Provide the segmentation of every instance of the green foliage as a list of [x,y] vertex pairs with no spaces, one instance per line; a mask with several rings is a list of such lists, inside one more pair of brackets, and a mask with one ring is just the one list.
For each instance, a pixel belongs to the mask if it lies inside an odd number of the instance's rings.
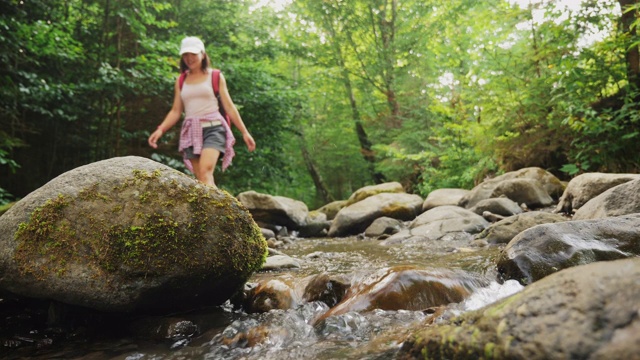
[[620,99],[623,104],[614,108],[605,108],[600,111],[596,111],[591,108],[574,108],[575,115],[567,118],[565,122],[576,134],[573,140],[569,158],[572,162],[564,166],[563,170],[571,175],[589,171],[616,172],[634,172],[640,170],[640,158],[629,154],[640,154],[640,116],[637,99],[639,99],[640,93],[634,92]]
[[[166,133],[158,150],[149,149],[145,139],[169,111],[178,64],[177,47],[183,35],[201,36],[214,66],[223,70],[233,98],[258,145],[256,153],[248,153],[237,132],[236,159],[227,172],[216,171],[216,181],[231,193],[252,190],[302,199],[313,208],[320,204],[316,182],[323,181],[334,199],[346,199],[356,188],[373,183],[379,174],[423,195],[439,187],[471,187],[489,174],[537,165],[553,172],[573,175],[587,171],[638,171],[638,144],[637,94],[629,78],[628,52],[640,43],[634,33],[617,27],[620,14],[614,12],[616,0],[588,1],[568,12],[559,2],[533,1],[523,8],[505,0],[476,1],[296,0],[280,13],[253,0],[132,1],[60,0],[20,2],[0,0],[0,139],[0,168],[10,170],[0,174],[0,202],[24,195],[63,171],[108,157],[127,155],[146,156],[185,172],[177,150],[178,128]],[[589,43],[584,40],[595,33],[604,37]]]
[[272,75],[260,64],[251,63],[247,62],[223,69],[229,88],[230,93],[244,121],[257,143],[256,153],[248,153],[240,133],[235,132],[236,142],[235,150],[236,154],[233,164],[226,172],[216,172],[215,177],[222,187],[233,193],[249,190],[254,190],[260,192],[268,192],[274,188],[274,184],[288,183],[290,173],[296,171],[290,167],[285,150],[286,138],[293,135],[291,130],[295,120],[291,112],[296,94],[282,80]]

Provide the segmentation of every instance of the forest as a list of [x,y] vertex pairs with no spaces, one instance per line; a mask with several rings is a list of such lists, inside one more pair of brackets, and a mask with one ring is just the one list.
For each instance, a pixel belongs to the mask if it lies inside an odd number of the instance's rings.
[[345,199],[359,187],[390,181],[400,182],[408,192],[424,195],[437,188],[471,188],[485,178],[524,167],[539,166],[565,180],[584,172],[640,172],[640,60],[637,31],[639,2],[626,0],[549,1],[545,0],[286,0],[0,0],[0,205],[17,200],[62,173],[82,165],[117,156],[143,156],[185,172],[178,149],[179,127],[175,127],[164,136],[158,150],[148,146],[147,139],[171,108],[172,90],[179,71],[179,43],[184,36],[198,36],[203,40],[214,67],[223,70],[231,95],[257,144],[257,151],[249,153],[240,139],[235,147],[237,155],[228,171],[216,170],[216,183],[234,195],[249,190],[302,200],[312,209],[334,200]]

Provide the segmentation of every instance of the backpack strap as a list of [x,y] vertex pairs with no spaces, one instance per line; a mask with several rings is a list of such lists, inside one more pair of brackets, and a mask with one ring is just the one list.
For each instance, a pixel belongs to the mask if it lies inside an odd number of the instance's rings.
[[219,80],[221,71],[219,69],[215,69],[213,70],[212,79],[212,84],[214,92],[214,94],[217,98],[219,95]]
[[230,127],[231,121],[229,116],[227,115],[221,100],[219,92],[219,82],[221,71],[218,69],[213,69],[212,78],[212,85],[216,99],[218,100],[219,108],[219,110],[222,116],[226,119],[227,123]]
[[186,74],[186,71],[181,73],[178,80],[179,80],[179,89],[182,90],[183,85],[185,81],[187,73]]

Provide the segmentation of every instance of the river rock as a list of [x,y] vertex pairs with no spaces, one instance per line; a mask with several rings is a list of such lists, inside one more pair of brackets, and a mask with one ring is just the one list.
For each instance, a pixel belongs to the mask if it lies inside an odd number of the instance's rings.
[[384,216],[406,221],[414,219],[420,213],[423,201],[423,199],[418,195],[403,193],[379,193],[341,209],[333,221],[328,233],[329,237],[340,237],[362,233],[376,219]]
[[432,270],[420,269],[409,266],[398,266],[383,269],[358,279],[353,279],[352,284],[342,301],[318,318],[317,323],[331,316],[335,316],[349,312],[364,312],[376,309],[387,310],[423,310],[437,306],[461,302],[476,289],[487,285],[485,281],[462,272],[456,272],[448,270]]
[[456,206],[439,206],[423,213],[411,222],[408,229],[400,231],[381,242],[382,245],[390,245],[408,242],[416,242],[446,240],[453,244],[462,242],[466,244],[472,240],[474,234],[478,233],[485,229],[489,224],[483,217],[469,210]]
[[329,307],[333,307],[343,299],[350,286],[350,281],[343,276],[337,276],[326,273],[322,273],[313,276],[307,280],[308,282],[304,289],[303,300],[307,302],[320,301],[324,303]]
[[287,255],[274,255],[266,258],[266,260],[262,267],[262,271],[271,271],[287,269],[300,268],[300,263],[295,259]]
[[439,206],[450,205],[457,205],[464,196],[468,194],[470,190],[463,189],[449,188],[442,188],[431,191],[428,195],[423,204],[422,211],[424,212],[431,209]]
[[575,212],[573,219],[578,220],[593,219],[637,213],[640,213],[640,179],[636,179],[616,186],[607,190],[589,201]]
[[502,196],[505,196],[517,203],[524,204],[529,208],[534,208],[545,207],[553,204],[553,199],[544,189],[538,180],[525,178],[516,178],[504,180],[497,184],[490,196],[490,198],[498,198]]
[[331,224],[331,222],[327,220],[327,217],[325,213],[318,211],[310,211],[308,215],[304,225],[300,227],[298,232],[298,236],[303,237],[325,237],[327,234]]
[[276,235],[274,231],[270,229],[261,228],[261,232],[264,238],[267,239],[275,239],[276,237]]
[[609,189],[632,180],[638,179],[640,175],[636,174],[593,173],[587,173],[576,176],[569,182],[563,194],[559,200],[554,212],[561,212],[571,214],[580,208],[590,200],[594,198]]
[[382,217],[377,219],[365,230],[364,235],[367,237],[378,237],[384,235],[389,235],[394,234],[400,231],[402,227],[403,222],[397,219],[386,217]]
[[144,339],[151,339],[157,341],[164,341],[168,340],[173,342],[194,337],[199,334],[200,329],[195,323],[185,318],[173,317],[156,317],[152,316],[133,321],[129,326],[129,331],[135,336]]
[[[506,194],[507,190],[494,191],[499,184],[506,180],[521,179],[530,179],[538,182],[546,194],[553,198],[557,198],[561,196],[564,190],[564,185],[559,179],[549,172],[541,168],[535,167],[530,167],[507,173],[491,179],[486,180],[476,186],[466,195],[461,199],[458,205],[466,208],[470,208],[477,204],[480,200],[496,197],[502,194]],[[513,201],[522,202],[517,199],[512,198]]]
[[131,156],[110,159],[83,166],[60,175],[21,200],[0,218],[0,289],[26,297],[47,299],[109,312],[130,312],[137,311],[162,312],[223,303],[233,295],[255,271],[260,269],[267,252],[266,243],[250,214],[237,200],[224,191],[202,185],[192,178],[166,166],[145,158]]
[[486,359],[543,360],[586,359],[596,360],[637,359],[640,352],[640,281],[640,258],[634,258],[616,261],[599,262],[560,271],[526,287],[520,292],[486,307],[453,318],[439,325],[429,326],[417,332],[402,344],[396,359],[452,359],[467,360]]
[[499,274],[505,279],[516,279],[524,285],[529,284],[562,269],[598,261],[611,260],[640,255],[640,214],[630,215],[593,220],[569,221],[550,224],[539,225],[524,231],[516,236],[507,246],[501,254],[497,263]]
[[532,211],[508,217],[490,225],[480,233],[475,236],[474,240],[485,240],[489,244],[507,244],[517,235],[521,232],[537,225],[567,221],[569,219],[561,215],[538,211]]
[[337,201],[334,201],[321,207],[316,210],[323,213],[327,215],[326,216],[327,220],[333,220],[339,211],[347,205],[347,200],[341,200]]
[[266,194],[261,194],[252,190],[241,193],[237,196],[238,200],[247,208],[257,223],[264,227],[269,228],[269,225],[275,225],[287,227],[288,229],[297,230],[306,224],[307,218],[309,212],[306,204],[300,201],[281,196],[274,196]]
[[480,201],[469,210],[479,215],[483,215],[487,211],[493,214],[501,215],[506,217],[522,213],[523,211],[521,207],[514,201],[507,197],[498,197],[496,198],[485,199]]
[[348,206],[363,200],[371,196],[383,193],[405,193],[405,191],[401,184],[397,182],[389,182],[386,183],[368,186],[363,187],[357,190],[351,195],[347,201],[346,206]]
[[267,279],[260,282],[246,293],[243,305],[245,311],[249,313],[263,313],[275,309],[286,310],[294,307],[301,302],[300,295],[296,292],[291,284],[291,279],[286,280],[284,279]]

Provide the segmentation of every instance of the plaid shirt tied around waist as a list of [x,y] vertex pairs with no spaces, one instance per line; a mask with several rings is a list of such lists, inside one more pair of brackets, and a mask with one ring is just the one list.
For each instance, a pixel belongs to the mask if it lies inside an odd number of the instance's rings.
[[183,121],[181,131],[179,145],[179,150],[183,155],[183,160],[187,168],[193,173],[193,167],[191,161],[187,159],[185,149],[193,146],[193,153],[197,155],[201,155],[203,144],[203,131],[201,125],[202,122],[215,121],[220,121],[225,130],[226,135],[225,152],[222,161],[222,170],[224,171],[230,165],[235,154],[233,147],[235,143],[235,139],[229,125],[219,112],[215,112],[201,117],[188,117]]

